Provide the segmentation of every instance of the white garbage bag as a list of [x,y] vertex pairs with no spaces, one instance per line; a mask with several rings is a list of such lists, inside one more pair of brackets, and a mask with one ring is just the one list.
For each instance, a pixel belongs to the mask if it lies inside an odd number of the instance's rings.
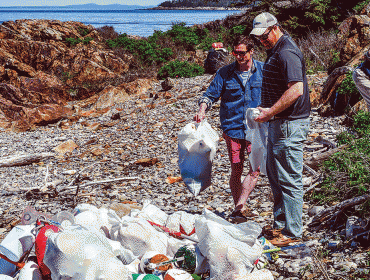
[[183,211],[178,211],[168,216],[166,223],[166,227],[167,227],[177,232],[181,232],[181,228],[183,230],[186,235],[190,235],[194,234],[195,230],[195,220],[198,215],[194,215]]
[[116,256],[117,253],[103,234],[96,233],[78,225],[74,225],[66,228],[65,230],[57,233],[49,233],[47,243],[44,259],[44,263],[51,270],[51,276],[53,280],[57,279],[90,280],[106,280],[131,279],[131,274],[129,270]]
[[249,160],[251,164],[253,171],[256,171],[260,167],[261,173],[267,174],[266,171],[267,146],[268,127],[268,123],[259,123],[254,120],[260,113],[259,109],[255,108],[247,108],[245,120],[247,129],[246,131],[246,136],[245,140],[251,142],[251,152],[249,156]]
[[80,204],[76,206],[73,212],[75,216],[74,224],[80,225],[90,230],[95,231],[103,231],[106,237],[110,238],[109,232],[114,225],[121,222],[121,220],[114,210],[103,207],[99,209],[97,207],[87,204]]
[[163,211],[155,205],[151,204],[151,200],[144,200],[143,204],[143,208],[140,210],[136,209],[131,211],[130,216],[137,218],[141,218],[145,220],[153,222],[162,226],[164,226],[166,223],[168,216],[168,214]]
[[168,237],[163,233],[159,232],[152,227],[146,220],[140,219],[133,219],[130,223],[118,225],[113,227],[110,233],[112,239],[120,242],[123,247],[128,250],[132,252],[134,257],[140,259],[144,255],[146,251],[156,251],[162,254],[167,254]]
[[210,125],[207,121],[203,120],[200,124],[189,123],[179,132],[178,139],[179,165],[182,178],[187,187],[195,196],[199,194],[199,192],[211,185],[212,161],[216,153],[219,137],[217,133]]
[[262,255],[262,247],[257,239],[262,229],[255,222],[248,222],[238,225],[234,225],[219,217],[205,209],[202,216],[196,219],[195,227],[199,241],[198,246],[202,254],[207,257],[210,267],[210,280],[226,279],[230,280],[241,279],[245,279],[239,277],[248,275],[253,267],[254,261]]

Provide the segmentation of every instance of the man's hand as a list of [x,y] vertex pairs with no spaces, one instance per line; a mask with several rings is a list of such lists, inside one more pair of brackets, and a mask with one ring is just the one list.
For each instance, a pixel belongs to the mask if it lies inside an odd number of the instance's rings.
[[260,114],[255,120],[255,121],[260,123],[265,122],[269,120],[273,117],[270,112],[270,108],[266,108],[258,107],[256,108],[260,110]]
[[202,121],[205,117],[205,114],[207,106],[205,103],[201,103],[200,106],[199,112],[194,116],[193,120],[197,122],[198,123]]

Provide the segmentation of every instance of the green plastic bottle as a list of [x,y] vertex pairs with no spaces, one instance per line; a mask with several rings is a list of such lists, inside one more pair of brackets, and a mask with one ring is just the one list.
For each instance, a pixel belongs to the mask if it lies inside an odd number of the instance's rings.
[[132,274],[133,280],[160,280],[160,278],[158,276],[150,274]]

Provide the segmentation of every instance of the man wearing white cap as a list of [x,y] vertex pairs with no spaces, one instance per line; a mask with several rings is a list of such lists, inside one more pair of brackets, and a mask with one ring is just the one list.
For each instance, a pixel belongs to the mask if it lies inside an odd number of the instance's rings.
[[285,246],[302,237],[303,185],[302,181],[303,161],[303,144],[306,139],[309,128],[309,116],[311,110],[304,58],[302,53],[292,39],[280,26],[277,20],[272,14],[266,12],[257,16],[253,22],[253,29],[250,34],[260,41],[267,50],[267,57],[264,65],[261,98],[260,115],[255,121],[262,122],[269,122],[267,157],[267,173],[274,197],[274,225],[275,232],[282,232],[271,242],[277,246]]

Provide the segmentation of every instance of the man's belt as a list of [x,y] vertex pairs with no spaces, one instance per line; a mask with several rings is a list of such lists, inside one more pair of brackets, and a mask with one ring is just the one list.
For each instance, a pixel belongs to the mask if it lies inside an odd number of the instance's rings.
[[286,119],[284,117],[280,117],[274,116],[267,121],[269,122],[277,120]]

